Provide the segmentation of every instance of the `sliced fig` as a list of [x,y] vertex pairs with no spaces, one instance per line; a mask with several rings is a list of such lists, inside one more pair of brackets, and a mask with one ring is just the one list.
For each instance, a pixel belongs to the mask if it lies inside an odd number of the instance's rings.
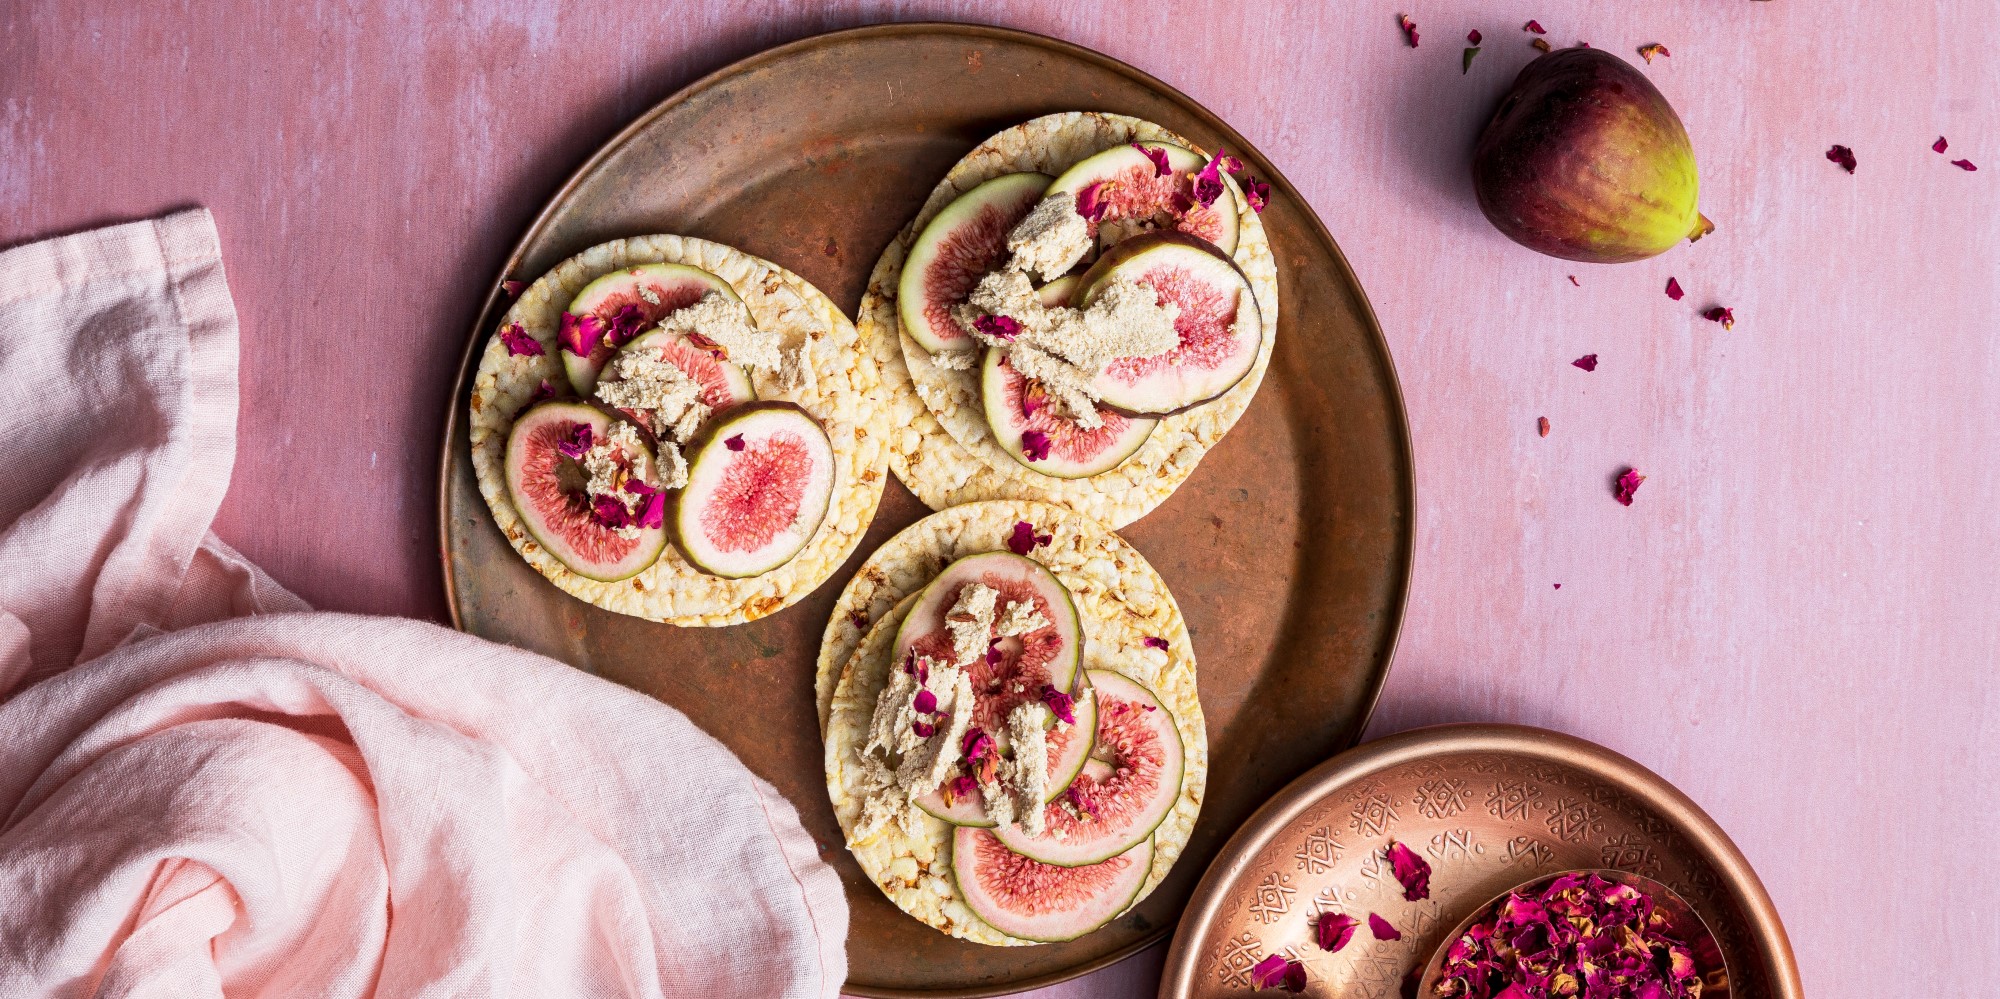
[[[1091,765],[1097,727],[1095,700],[1086,692],[1076,698],[1073,711],[1076,722],[1050,733],[1048,751],[1048,790],[1043,801],[1054,801]],[[955,795],[946,786],[917,799],[915,803],[926,812],[951,824],[990,828],[996,824],[988,813],[979,794]]]
[[[984,413],[996,443],[1025,468],[1054,477],[1068,479],[1089,477],[1115,468],[1142,446],[1160,422],[1155,418],[1127,415],[1101,405],[1096,408],[1103,424],[1096,429],[1084,429],[1073,418],[1057,414],[1048,394],[1013,369],[1004,350],[987,347],[982,368],[981,384]],[[1037,457],[1031,457],[1023,442],[1030,432],[1039,433]]]
[[[717,414],[756,398],[753,382],[741,367],[690,341],[685,334],[656,329],[642,335],[619,349],[619,354],[651,352],[660,360],[670,363],[702,386],[701,401]],[[645,414],[619,408],[619,412],[657,434],[661,430],[650,426]],[[612,379],[603,377],[602,382],[609,383]]]
[[[533,540],[569,569],[589,579],[608,582],[626,579],[653,565],[664,549],[667,538],[664,528],[640,528],[637,538],[625,538],[593,517],[590,498],[585,489],[588,476],[577,461],[563,455],[557,447],[581,426],[589,426],[593,440],[603,440],[615,418],[591,406],[577,402],[545,401],[518,414],[506,445],[504,480],[512,502]],[[653,479],[651,455],[634,455],[634,468],[642,478]]]
[[[1150,140],[1136,145],[1165,152],[1170,172],[1160,176],[1152,158],[1130,143],[1114,147],[1078,162],[1049,185],[1046,195],[1068,192],[1082,198],[1085,189],[1097,184],[1095,198],[1106,210],[1092,225],[1092,235],[1153,229],[1181,231],[1217,246],[1224,254],[1234,253],[1238,240],[1239,217],[1233,193],[1225,183],[1222,196],[1209,206],[1202,206],[1192,198],[1193,185],[1188,175],[1204,168],[1206,159],[1183,146]],[[1100,239],[1101,248],[1110,244]]]
[[595,279],[581,289],[565,310],[576,316],[590,315],[625,334],[620,338],[607,335],[587,357],[560,350],[566,373],[578,395],[587,399],[593,391],[600,371],[617,349],[673,312],[694,304],[712,290],[736,301],[739,297],[727,281],[707,271],[683,264],[651,263],[618,270]]
[[985,274],[1002,266],[1008,255],[1005,242],[1009,233],[1039,202],[1051,179],[1037,172],[1002,175],[975,187],[947,205],[920,231],[905,261],[898,289],[898,309],[903,329],[927,351],[961,349],[971,338],[951,317],[951,309],[962,302]]
[[673,497],[667,518],[675,543],[688,561],[703,572],[725,578],[745,578],[771,571],[793,558],[811,538],[826,514],[834,482],[834,454],[821,424],[801,408],[789,402],[758,402],[744,405],[711,420],[688,446],[688,484]]
[[1004,734],[1008,714],[1019,704],[1040,699],[1045,685],[1066,692],[1075,689],[1081,656],[1083,633],[1072,596],[1059,580],[1038,561],[1003,551],[972,554],[950,564],[928,585],[905,618],[897,634],[894,661],[901,663],[912,653],[940,661],[954,661],[952,638],[945,621],[966,585],[980,582],[998,591],[998,610],[1002,613],[1009,602],[1031,601],[1049,625],[1027,634],[997,641],[998,663],[976,658],[969,666],[978,703],[971,723],[998,737]]
[[1036,289],[1036,294],[1039,304],[1046,308],[1054,308],[1069,305],[1080,279],[1080,275],[1071,274],[1060,277]]
[[1043,864],[1009,851],[991,830],[962,826],[953,832],[952,871],[958,894],[976,916],[1001,933],[1024,940],[1054,942],[1075,939],[1104,925],[1129,908],[1151,874],[1153,845],[1149,839],[1097,865],[1066,867]]
[[996,835],[1010,850],[1041,863],[1067,867],[1096,864],[1119,855],[1149,839],[1180,797],[1183,768],[1183,749],[1173,716],[1150,691],[1118,673],[1092,669],[1088,675],[1099,708],[1095,756],[1108,764],[1109,772],[1094,768],[1078,777],[1061,799],[1045,806],[1045,829],[1040,835],[1029,835],[1016,825],[996,830]]
[[1223,395],[1254,368],[1263,339],[1263,322],[1250,284],[1234,263],[1205,243],[1179,233],[1163,232],[1133,237],[1110,250],[1083,276],[1076,298],[1086,308],[1110,282],[1123,278],[1154,288],[1160,302],[1172,302],[1181,310],[1175,326],[1181,342],[1166,353],[1152,358],[1119,358],[1108,365],[1091,386],[1104,405],[1122,412],[1145,415],[1171,415]]

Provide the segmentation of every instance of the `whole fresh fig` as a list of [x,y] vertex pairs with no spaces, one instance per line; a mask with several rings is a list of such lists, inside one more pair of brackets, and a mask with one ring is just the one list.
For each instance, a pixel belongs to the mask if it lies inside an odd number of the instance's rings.
[[1479,205],[1490,221],[1511,239],[1547,255],[1588,262],[1625,262],[1656,256],[1684,238],[1694,240],[1714,228],[1697,209],[1698,177],[1693,151],[1682,122],[1662,94],[1633,66],[1605,50],[1577,47],[1546,53],[1524,67],[1478,140],[1472,170]]

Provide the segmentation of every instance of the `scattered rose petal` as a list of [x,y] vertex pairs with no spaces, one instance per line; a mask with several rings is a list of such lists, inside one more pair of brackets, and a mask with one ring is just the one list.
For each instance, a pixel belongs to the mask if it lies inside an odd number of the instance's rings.
[[1835,144],[1826,152],[1826,158],[1835,163],[1851,174],[1855,172],[1857,164],[1853,151],[1844,145]]
[[1431,874],[1431,866],[1402,842],[1394,842],[1385,852],[1386,858],[1390,861],[1394,875],[1403,888],[1405,900],[1418,901],[1429,897],[1428,881]]
[[1537,428],[1539,436],[1546,438],[1550,431],[1550,424],[1548,418],[1544,416],[1538,418]]
[[605,495],[592,496],[592,511],[593,519],[602,526],[615,529],[634,525],[630,511],[624,502],[616,497]]
[[528,400],[527,405],[531,406],[539,402],[556,397],[556,387],[545,377],[540,380],[539,384]]
[[1155,176],[1164,176],[1171,172],[1167,154],[1164,149],[1151,148],[1136,142],[1131,145],[1143,154],[1155,165]]
[[912,730],[918,737],[927,739],[934,735],[936,730],[934,724],[925,721],[921,719],[917,719],[912,721]]
[[982,728],[974,727],[965,732],[962,742],[962,755],[969,762],[976,763],[993,752],[994,743],[991,737]]
[[1467,36],[1467,41],[1474,46],[1478,46],[1482,40],[1482,34],[1475,28],[1470,31]]
[[644,310],[637,305],[629,304],[620,308],[610,320],[605,335],[606,344],[613,347],[621,346],[637,336],[651,321]]
[[1529,32],[1539,35],[1546,34],[1545,29],[1541,26],[1537,20],[1529,20],[1524,26],[1523,30]]
[[1286,958],[1281,954],[1274,953],[1265,958],[1252,968],[1252,980],[1256,989],[1282,989],[1288,992],[1298,993],[1304,990],[1306,983],[1305,969],[1302,963]]
[[1067,724],[1075,724],[1074,699],[1066,693],[1058,690],[1053,685],[1043,685],[1040,697],[1058,719]]
[[1253,177],[1245,176],[1241,181],[1247,201],[1253,212],[1261,214],[1269,204],[1270,189],[1269,185]]
[[636,526],[646,529],[658,529],[664,527],[664,505],[666,497],[662,491],[654,490],[647,495],[640,504],[640,510],[636,519]]
[[1633,469],[1628,467],[1617,479],[1615,497],[1620,504],[1627,506],[1632,506],[1634,493],[1647,478]]
[[1559,582],[1553,584],[1554,588],[1558,590],[1562,587],[1562,584]]
[[1009,341],[1014,340],[1021,333],[1021,325],[1016,319],[1002,315],[989,315],[976,318],[973,324],[976,330],[988,336]]
[[1004,655],[997,646],[997,639],[994,644],[990,646],[984,656],[985,662],[990,666],[997,666],[1001,664],[1004,659]]
[[737,434],[730,437],[725,440],[725,445],[727,449],[733,452],[740,452],[744,450],[746,446],[745,440],[743,434]]
[[1327,912],[1320,915],[1315,924],[1315,939],[1321,949],[1330,952],[1337,952],[1350,941],[1359,923],[1354,918],[1342,913]]
[[1586,41],[1579,41],[1578,45],[1582,48],[1591,48],[1590,44]]
[[1418,47],[1419,41],[1419,34],[1415,22],[1406,14],[1400,14],[1399,19],[1399,26],[1405,34],[1409,46],[1413,48]]
[[1567,277],[1570,282],[1574,286],[1580,287],[1580,283],[1577,279],[1575,275],[1567,275]]
[[1940,135],[1932,146],[1933,151],[1940,154],[1946,152],[1948,145],[1946,138]]
[[1147,647],[1165,651],[1170,648],[1170,644],[1165,638],[1157,636],[1147,636],[1144,640],[1143,644]]
[[558,336],[559,343],[564,351],[579,357],[588,357],[594,352],[604,337],[605,329],[603,321],[594,315],[579,316],[566,312],[560,318]]
[[1703,318],[1721,324],[1725,330],[1733,329],[1733,309],[1721,306],[1715,306],[1703,312]]
[[558,441],[556,448],[560,454],[573,460],[581,460],[593,445],[593,430],[591,424],[579,423],[573,425],[568,433]]
[[1671,300],[1680,301],[1683,297],[1685,293],[1674,277],[1670,276],[1665,289],[1665,293]]
[[1671,57],[1671,53],[1664,45],[1657,43],[1649,43],[1639,47],[1637,51],[1649,65],[1655,54],[1664,57]]
[[1372,934],[1376,939],[1387,940],[1398,940],[1402,938],[1401,932],[1380,915],[1371,912],[1368,917],[1368,923]]
[[520,323],[516,322],[507,325],[500,330],[499,336],[510,356],[543,356],[544,348],[540,342],[526,332]]
[[1023,455],[1030,461],[1039,461],[1047,458],[1050,452],[1051,442],[1047,434],[1037,430],[1027,430],[1021,436],[1021,447]]
[[1462,60],[1462,76],[1469,72],[1469,68],[1473,60],[1480,53],[1480,48],[1475,46],[1464,49]]
[[502,290],[509,298],[518,297],[526,285],[523,281],[512,279],[507,279],[502,282]]
[[927,689],[918,691],[913,701],[913,707],[916,712],[922,714],[935,714],[937,706],[937,699],[934,693]]
[[1553,47],[1546,39],[1539,37],[1531,39],[1531,45],[1538,50],[1544,53],[1552,52]]
[[1436,994],[1461,999],[1528,999],[1547,996],[1574,999],[1686,999],[1703,991],[1690,948],[1672,934],[1673,923],[1649,896],[1629,886],[1603,879],[1590,871],[1560,876],[1534,894],[1508,894],[1449,945],[1442,960]]
[[969,799],[977,790],[977,781],[969,775],[959,775],[952,780],[948,786],[950,795],[958,798]]
[[1091,222],[1099,222],[1108,209],[1108,199],[1104,196],[1110,193],[1104,186],[1115,182],[1109,181],[1100,181],[1084,187],[1077,195],[1077,212]]
[[924,684],[928,682],[928,669],[927,660],[919,656],[913,649],[907,655],[903,667],[904,672],[913,676],[917,677],[919,684]]
[[1007,543],[1009,550],[1020,556],[1027,556],[1034,548],[1051,544],[1053,538],[1048,534],[1038,534],[1032,524],[1026,521],[1018,521],[1012,530]]
[[1596,369],[1598,362],[1598,355],[1594,354],[1586,354],[1572,362],[1573,366],[1577,367],[1587,372],[1591,372]]
[[1213,158],[1194,176],[1193,197],[1196,202],[1205,207],[1212,206],[1225,190],[1221,180],[1222,160],[1227,154],[1218,149],[1217,156]]
[[1961,169],[1969,172],[1978,170],[1976,165],[1967,159],[1960,159],[1951,161],[1951,165],[1958,167]]

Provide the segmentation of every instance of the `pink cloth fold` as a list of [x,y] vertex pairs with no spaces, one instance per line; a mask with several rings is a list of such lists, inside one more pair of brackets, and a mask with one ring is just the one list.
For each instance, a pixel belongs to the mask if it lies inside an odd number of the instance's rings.
[[419,622],[314,612],[208,531],[234,462],[237,327],[211,218],[197,210],[0,252],[0,518],[0,996],[832,996],[844,979],[847,913],[840,885],[788,803],[676,710],[551,660]]

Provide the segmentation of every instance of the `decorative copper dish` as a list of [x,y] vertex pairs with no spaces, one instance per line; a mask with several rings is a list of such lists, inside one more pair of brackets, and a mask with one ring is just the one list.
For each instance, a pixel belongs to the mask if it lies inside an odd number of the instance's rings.
[[1404,608],[1412,546],[1412,464],[1407,427],[1389,354],[1359,285],[1324,227],[1274,167],[1215,116],[1147,74],[1082,48],[1024,33],[980,26],[915,24],[859,28],[787,44],[716,72],[667,99],[613,138],[549,201],[507,261],[503,276],[531,278],[578,249],[618,236],[665,231],[714,239],[775,261],[807,278],[852,316],[878,254],[958,157],[996,130],[1054,110],[1094,109],[1137,115],[1238,155],[1275,190],[1265,221],[1276,253],[1282,299],[1278,344],[1268,378],[1242,421],[1164,507],[1122,531],[1171,585],[1194,636],[1211,744],[1210,797],[1175,873],[1135,911],[1076,942],[1001,950],[951,939],[901,913],[865,879],[847,852],[826,796],[813,693],[813,660],[834,599],[862,558],[926,511],[900,484],[891,483],[869,535],[842,571],[798,605],[746,626],[682,630],[602,611],[561,593],[522,562],[496,528],[474,485],[463,416],[472,357],[505,307],[496,289],[474,326],[449,408],[440,485],[442,556],[453,621],[461,628],[562,659],[671,703],[728,745],[790,800],[850,888],[850,993],[983,996],[1061,981],[1126,956],[1167,934],[1214,851],[1264,799],[1311,766],[1357,740],[1385,675]]
[[[1786,933],[1758,877],[1725,834],[1694,803],[1650,771],[1608,749],[1565,735],[1533,728],[1484,724],[1439,726],[1392,736],[1336,756],[1286,788],[1246,823],[1223,849],[1192,897],[1167,959],[1160,995],[1174,997],[1242,995],[1251,991],[1249,969],[1271,952],[1283,953],[1306,964],[1309,995],[1391,999],[1416,993],[1416,977],[1455,927],[1502,891],[1547,874],[1580,867],[1630,871],[1664,883],[1681,896],[1713,933],[1727,966],[1732,999],[1801,999],[1803,992]],[[1312,921],[1328,910],[1360,918],[1377,911],[1403,931],[1401,941],[1373,940],[1365,929],[1337,954],[1321,951],[1313,942]],[[1432,865],[1429,899],[1409,903],[1382,856],[1392,839],[1411,846]]]

